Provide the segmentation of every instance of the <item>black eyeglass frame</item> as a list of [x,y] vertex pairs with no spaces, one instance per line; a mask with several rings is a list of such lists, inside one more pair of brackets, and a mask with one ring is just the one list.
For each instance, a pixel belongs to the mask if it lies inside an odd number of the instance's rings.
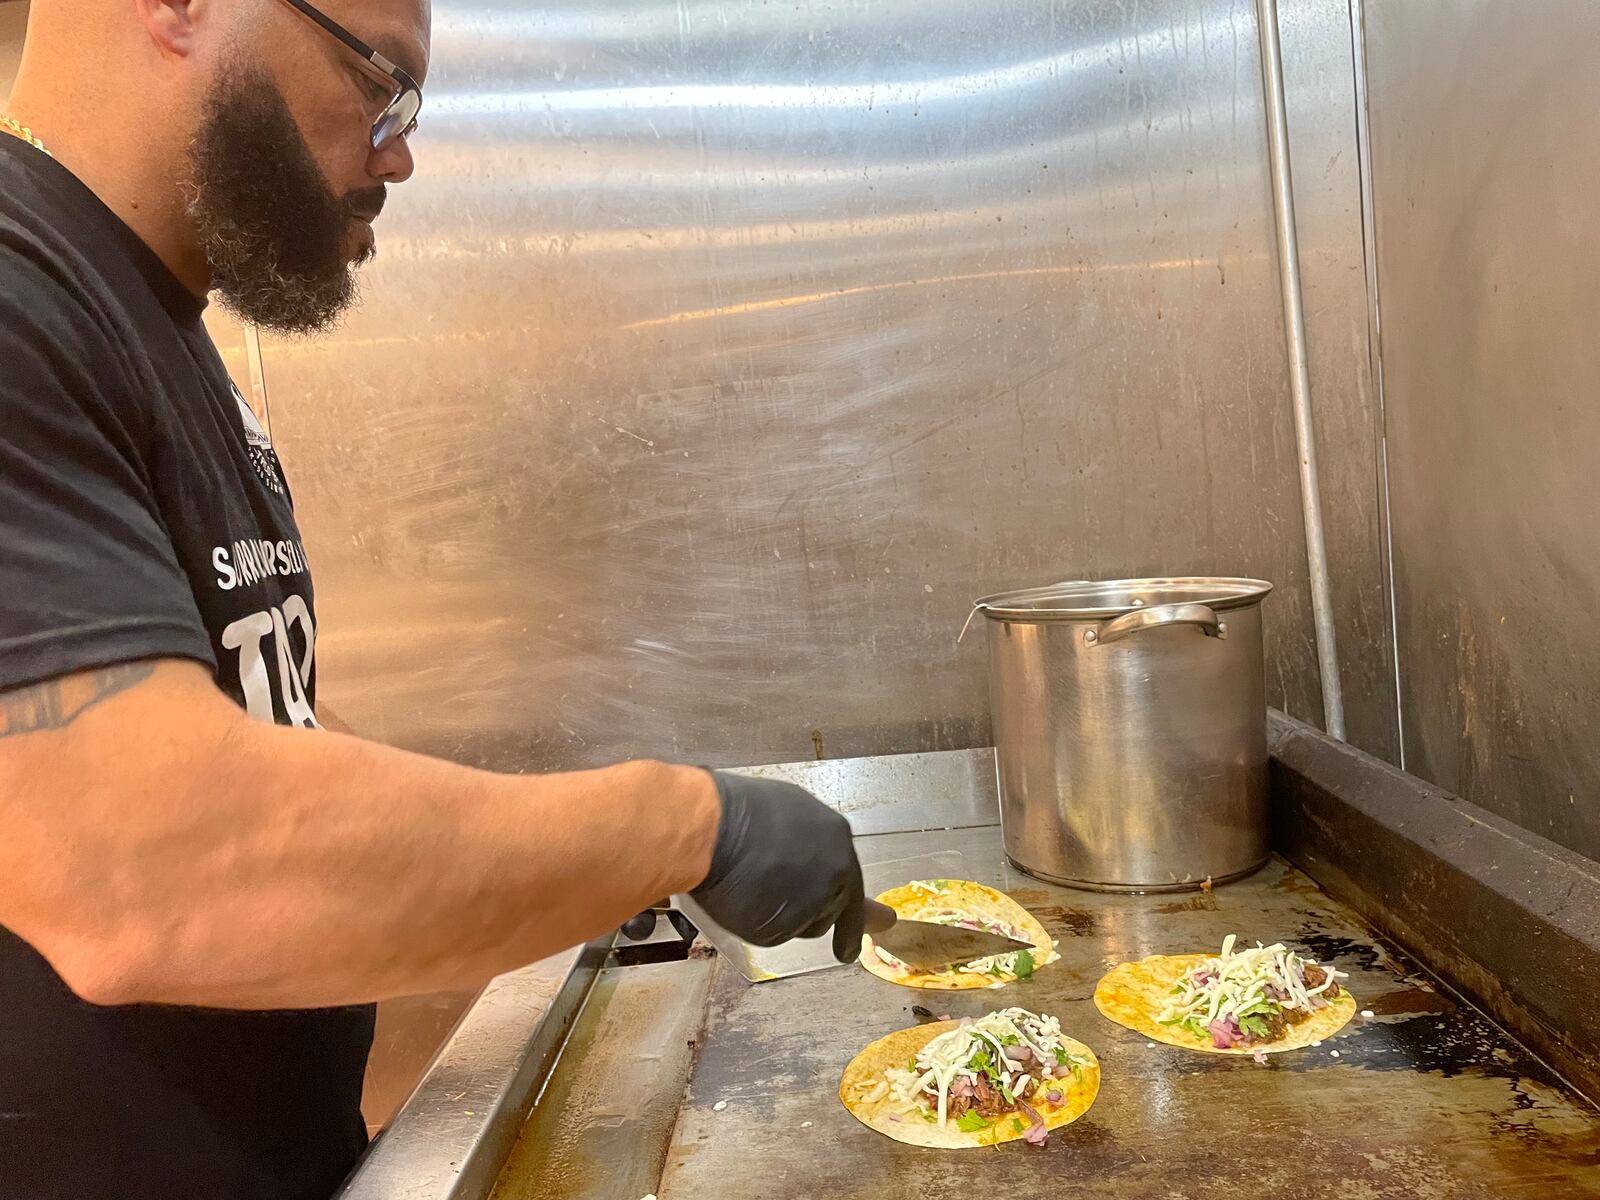
[[415,130],[422,103],[421,89],[413,77],[306,0],[283,0],[289,5],[359,56],[365,64],[386,80],[395,89],[395,95],[372,123],[370,138],[374,150],[381,150],[407,137]]

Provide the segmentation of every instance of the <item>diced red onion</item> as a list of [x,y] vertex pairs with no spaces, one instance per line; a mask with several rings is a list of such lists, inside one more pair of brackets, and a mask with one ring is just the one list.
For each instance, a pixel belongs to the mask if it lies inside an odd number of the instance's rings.
[[1058,1089],[1051,1089],[1046,1094],[1046,1099],[1053,1104],[1058,1104],[1062,1101],[1063,1095]]
[[1245,1043],[1245,1037],[1232,1016],[1225,1019],[1220,1018],[1211,1022],[1208,1027],[1211,1034],[1214,1047],[1220,1049],[1231,1048]]
[[1029,1119],[1031,1123],[1030,1128],[1023,1134],[1023,1140],[1033,1145],[1044,1145],[1048,1136],[1048,1128],[1036,1110],[1025,1101],[1018,1101],[1018,1107]]

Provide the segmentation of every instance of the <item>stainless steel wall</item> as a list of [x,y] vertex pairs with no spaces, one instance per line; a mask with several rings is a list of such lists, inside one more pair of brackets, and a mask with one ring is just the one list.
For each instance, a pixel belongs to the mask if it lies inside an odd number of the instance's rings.
[[9,93],[18,63],[28,8],[26,0],[0,0],[0,101]]
[[[720,762],[965,746],[988,740],[981,639],[952,644],[972,596],[1022,582],[1157,570],[1261,573],[1281,585],[1267,609],[1272,701],[1313,720],[1319,714],[1275,281],[1253,6],[1010,3],[983,12],[900,1],[885,4],[557,6],[442,5],[419,178],[394,194],[365,302],[342,333],[322,343],[268,341],[253,364],[249,333],[213,306],[207,318],[226,360],[287,458],[319,572],[324,698],[372,735],[502,769],[576,765],[647,753]],[[1347,8],[1342,0],[1285,0],[1281,6],[1314,388],[1351,738],[1393,757],[1394,699],[1384,611]],[[0,90],[5,91],[26,5],[0,4]]]
[[[1267,186],[1256,37],[1250,3],[822,2],[775,6],[744,0],[600,6],[569,2],[440,4],[418,179],[393,196],[363,306],[334,340],[264,344],[272,431],[292,477],[319,579],[323,695],[357,727],[387,740],[501,768],[582,765],[638,753],[724,762],[960,747],[988,739],[981,638],[953,644],[971,599],[990,590],[1064,577],[1177,571],[1259,573],[1281,585],[1267,608],[1271,700],[1315,718],[1317,701]],[[1338,3],[1293,6],[1324,43],[1289,56],[1298,109],[1344,79],[1344,106],[1303,135],[1317,216],[1308,258],[1324,426],[1370,451],[1358,223],[1351,219],[1348,56],[1337,44]],[[1373,637],[1379,576],[1365,462],[1335,471],[1329,503],[1353,513],[1346,624]],[[1378,686],[1357,731],[1379,750],[1393,717]]]
[[1600,83],[1592,50],[1600,41],[1600,8],[1582,4],[1511,5],[1483,0],[1367,0],[1373,172],[1391,470],[1392,516],[1408,768],[1591,857],[1600,857],[1600,690],[1593,679],[1600,652],[1600,531],[1593,494],[1600,425],[1600,367],[1592,331],[1600,256],[1593,201],[1600,188]]

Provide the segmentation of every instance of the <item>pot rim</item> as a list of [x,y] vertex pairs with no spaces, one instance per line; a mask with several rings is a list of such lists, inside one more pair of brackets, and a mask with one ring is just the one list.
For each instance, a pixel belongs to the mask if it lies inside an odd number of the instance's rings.
[[[973,610],[992,620],[1014,623],[1102,621],[1158,604],[1201,603],[1220,613],[1258,605],[1273,589],[1273,583],[1249,577],[1167,576],[1106,580],[1071,580],[1030,588],[1014,589],[975,600]],[[1111,602],[1115,597],[1131,595],[1133,599],[1119,603]],[[1141,597],[1141,591],[1160,595],[1160,599]]]

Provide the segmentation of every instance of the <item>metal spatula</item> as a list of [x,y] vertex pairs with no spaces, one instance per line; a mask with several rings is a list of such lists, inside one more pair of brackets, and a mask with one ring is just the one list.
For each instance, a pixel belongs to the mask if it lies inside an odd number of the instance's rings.
[[876,901],[867,900],[866,929],[876,944],[915,970],[936,971],[996,955],[1034,949],[1032,943],[983,930],[899,918],[893,909]]
[[[764,982],[841,966],[832,955],[832,933],[817,938],[799,939],[771,948],[756,947],[719,928],[690,897],[676,897],[675,901],[723,957],[751,982]],[[914,879],[970,879],[962,853],[953,849],[897,858],[875,859],[875,854],[890,848],[873,845],[870,840],[860,847],[866,895],[870,897]]]

